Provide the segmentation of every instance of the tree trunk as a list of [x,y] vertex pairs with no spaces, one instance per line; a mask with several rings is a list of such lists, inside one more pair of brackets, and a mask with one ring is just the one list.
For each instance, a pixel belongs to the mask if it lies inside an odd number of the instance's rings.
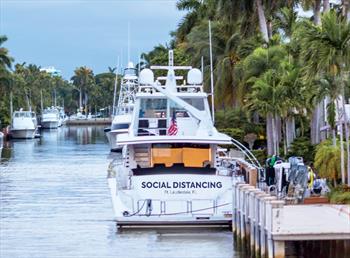
[[286,133],[285,138],[286,136],[286,141],[287,149],[289,149],[291,145],[295,138],[295,118],[290,116],[289,115],[286,119]]
[[274,152],[273,154],[278,156],[279,154],[279,145],[277,129],[276,122],[276,116],[277,115],[273,114],[272,121],[273,140]]
[[312,113],[311,124],[311,142],[312,144],[316,144],[320,143],[320,121],[321,105],[319,102],[314,109]]
[[323,13],[325,13],[329,11],[330,9],[330,7],[329,0],[323,0]]
[[332,130],[332,143],[335,148],[336,146],[336,129],[334,128],[330,129]]
[[266,117],[266,129],[267,147],[267,152],[269,156],[273,155],[274,153],[274,144],[273,137],[272,120],[272,114],[270,113],[268,113]]
[[256,0],[256,4],[257,8],[259,23],[260,31],[262,35],[265,42],[269,42],[268,31],[266,19],[264,11],[264,6],[263,8],[262,0]]
[[342,105],[343,115],[342,120],[344,124],[345,134],[346,145],[347,161],[347,183],[350,187],[350,148],[349,144],[350,146],[349,140],[350,142],[349,125],[349,119],[346,112],[345,105],[346,100],[344,91],[344,87],[343,85],[342,92]]
[[275,115],[275,119],[276,131],[276,138],[278,145],[282,140],[282,120],[280,116],[279,115]]
[[272,37],[273,33],[273,26],[271,21],[269,21],[267,23],[268,35],[269,41]]
[[342,13],[343,17],[345,17],[347,21],[350,21],[350,4],[349,0],[342,0]]
[[336,110],[338,118],[338,128],[340,139],[340,154],[341,176],[342,184],[344,184],[346,183],[345,176],[344,151],[343,136],[343,122],[344,116],[342,111],[340,107],[344,101],[341,97],[340,99],[341,103],[339,103],[339,98],[337,98],[335,102],[336,106]]
[[327,139],[327,130],[321,130],[321,128],[327,125],[326,121],[327,107],[327,97],[320,102],[319,107],[319,141],[321,142]]
[[81,112],[82,104],[82,89],[80,86],[79,97],[79,112]]
[[287,122],[287,118],[285,119],[283,119],[283,139],[284,155],[285,157],[287,154],[287,137],[288,131]]
[[85,91],[85,99],[84,106],[85,114],[88,114],[88,104],[87,106],[88,102],[88,95]]
[[315,0],[314,7],[314,22],[316,25],[320,25],[321,23],[321,0]]

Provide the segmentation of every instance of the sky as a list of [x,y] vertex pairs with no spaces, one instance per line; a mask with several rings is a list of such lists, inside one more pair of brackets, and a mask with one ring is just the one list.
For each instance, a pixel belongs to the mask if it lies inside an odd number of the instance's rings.
[[15,63],[32,63],[43,67],[52,66],[61,71],[64,78],[69,79],[74,74],[74,69],[80,66],[86,66],[92,68],[95,74],[107,71],[109,67],[117,67],[118,56],[122,61],[122,65],[126,65],[128,57],[128,26],[130,30],[130,59],[137,63],[140,53],[150,51],[155,45],[168,43],[170,39],[170,31],[175,30],[184,13],[175,9],[176,0],[0,0],[0,34],[8,36],[8,41],[3,45],[10,50],[10,55],[15,58]]

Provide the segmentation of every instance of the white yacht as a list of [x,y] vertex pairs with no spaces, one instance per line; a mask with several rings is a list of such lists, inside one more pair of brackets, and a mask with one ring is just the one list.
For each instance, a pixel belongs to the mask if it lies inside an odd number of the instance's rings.
[[108,139],[111,151],[117,151],[121,150],[121,146],[117,142],[117,135],[122,134],[128,133],[129,127],[131,123],[132,115],[134,106],[135,98],[138,82],[137,71],[134,67],[133,63],[129,62],[127,67],[124,71],[122,79],[120,85],[120,91],[119,95],[118,104],[114,112],[113,118],[110,129],[106,129],[106,134]]
[[[117,135],[117,144],[123,147],[122,155],[111,162],[108,171],[108,180],[116,222],[119,227],[128,226],[138,226],[161,225],[173,226],[186,225],[229,225],[232,219],[232,174],[237,171],[238,166],[234,167],[233,162],[224,162],[219,145],[231,145],[233,141],[230,137],[217,131],[213,124],[208,101],[208,95],[203,90],[201,70],[186,66],[173,66],[173,51],[169,51],[169,66],[153,66],[149,69],[144,69],[140,72],[139,81],[131,124],[128,133]],[[167,70],[167,76],[154,79],[154,69]],[[175,70],[188,70],[187,81],[181,76],[175,76]]]
[[41,119],[41,124],[42,128],[50,129],[54,129],[59,127],[60,125],[60,114],[58,109],[54,107],[49,108],[51,107],[47,108],[43,111]]
[[12,116],[12,120],[10,129],[10,133],[12,138],[25,139],[30,139],[35,137],[37,128],[37,119],[35,113],[31,111],[23,111],[22,109],[19,111],[15,111]]

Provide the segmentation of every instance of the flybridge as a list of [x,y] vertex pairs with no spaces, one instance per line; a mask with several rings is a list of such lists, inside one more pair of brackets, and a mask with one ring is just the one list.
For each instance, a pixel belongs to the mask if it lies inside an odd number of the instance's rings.
[[[178,129],[176,136],[212,136],[217,134],[211,118],[210,109],[207,98],[208,96],[203,90],[203,76],[201,71],[191,66],[174,66],[174,54],[171,49],[169,52],[169,62],[168,66],[151,66],[151,69],[146,68],[141,71],[139,75],[139,80],[138,93],[136,94],[135,111],[132,125],[133,131],[133,136],[139,137],[152,136],[168,136],[167,133],[172,121],[176,121]],[[167,77],[162,77],[154,78],[154,72],[150,69],[157,70],[155,69],[167,70]],[[175,70],[188,70],[187,79],[181,83],[177,81],[184,79],[183,76],[175,76]]]

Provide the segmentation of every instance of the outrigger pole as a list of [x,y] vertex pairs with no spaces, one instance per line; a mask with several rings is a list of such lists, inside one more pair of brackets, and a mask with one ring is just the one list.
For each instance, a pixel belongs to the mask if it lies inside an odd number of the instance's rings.
[[214,86],[213,69],[213,64],[212,47],[212,43],[211,26],[211,22],[209,19],[209,41],[210,59],[210,67],[211,85],[211,103],[212,113],[212,117],[213,125],[215,122],[215,118],[214,93]]
[[205,57],[201,56],[201,68],[202,76],[204,79],[204,58]]
[[114,88],[113,102],[113,106],[112,117],[114,117],[115,113],[116,96],[117,88],[118,78],[119,62],[119,55],[117,58],[117,63],[116,74]]

